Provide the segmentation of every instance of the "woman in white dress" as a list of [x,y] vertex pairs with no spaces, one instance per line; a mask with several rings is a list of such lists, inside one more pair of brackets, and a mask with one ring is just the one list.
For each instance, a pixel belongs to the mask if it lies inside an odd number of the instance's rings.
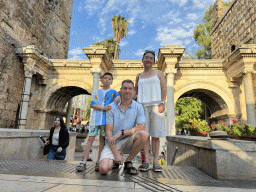
[[145,50],[142,61],[144,66],[144,71],[138,74],[136,78],[135,90],[137,94],[137,102],[143,104],[146,120],[146,126],[145,130],[149,133],[150,136],[147,142],[144,147],[145,158],[145,162],[139,167],[139,170],[144,171],[149,171],[149,163],[150,137],[152,141],[153,163],[153,171],[162,172],[161,167],[158,163],[160,140],[161,137],[165,137],[165,116],[164,112],[165,110],[166,88],[166,80],[164,75],[162,71],[157,71],[151,68],[155,62],[155,54],[153,51],[149,51]]

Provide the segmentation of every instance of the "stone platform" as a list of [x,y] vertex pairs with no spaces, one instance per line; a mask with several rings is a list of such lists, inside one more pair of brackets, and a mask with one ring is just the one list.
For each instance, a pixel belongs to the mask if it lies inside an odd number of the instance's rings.
[[221,140],[212,140],[208,137],[192,136],[167,136],[167,162],[170,163],[172,162],[175,152],[176,147],[179,149],[175,156],[175,160],[173,165],[187,167],[185,166],[195,167],[204,172],[208,175],[219,180],[256,180],[256,142],[252,141],[237,140],[233,139]]

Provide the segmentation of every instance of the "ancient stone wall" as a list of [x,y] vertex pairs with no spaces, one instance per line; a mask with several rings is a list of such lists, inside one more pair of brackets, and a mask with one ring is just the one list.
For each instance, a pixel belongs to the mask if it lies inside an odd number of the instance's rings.
[[68,48],[73,0],[18,0],[20,1],[12,0],[1,0],[0,3],[0,81],[0,127],[15,127],[18,113],[18,108],[20,103],[24,78],[24,73],[22,61],[15,53],[17,47],[32,45],[36,45],[43,53],[45,55],[50,58],[61,59],[66,59],[68,55]]
[[225,10],[225,7],[223,5],[223,0],[217,0],[213,7],[212,14],[212,25],[211,40],[212,46],[211,53],[213,59],[225,59],[228,55],[242,44],[256,44],[256,0],[233,0],[230,6]]

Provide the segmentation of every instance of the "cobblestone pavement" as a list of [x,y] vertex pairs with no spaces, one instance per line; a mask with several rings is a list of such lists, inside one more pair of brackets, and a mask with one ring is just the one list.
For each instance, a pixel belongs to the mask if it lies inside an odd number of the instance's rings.
[[[139,174],[135,176],[131,176],[123,172],[123,166],[120,166],[118,170],[111,171],[107,176],[103,176],[98,172],[94,171],[94,162],[88,162],[86,171],[81,173],[76,172],[75,168],[79,161],[70,162],[62,161],[36,160],[10,160],[2,159],[0,162],[0,192],[21,191],[86,191],[109,191],[113,192],[118,191],[196,191],[214,191],[218,192],[235,191],[256,191],[256,184],[252,181],[219,181],[210,177],[199,170],[193,167],[163,166],[163,170],[162,173],[154,173],[151,169],[147,172],[139,172]],[[136,164],[134,165],[137,167],[140,165]]]

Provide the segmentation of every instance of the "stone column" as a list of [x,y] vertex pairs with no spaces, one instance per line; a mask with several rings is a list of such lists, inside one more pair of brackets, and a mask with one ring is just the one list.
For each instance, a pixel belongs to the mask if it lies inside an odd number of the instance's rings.
[[244,75],[243,80],[244,84],[245,100],[246,104],[247,120],[248,124],[250,124],[254,127],[256,126],[255,105],[254,94],[253,87],[252,76],[252,72],[248,72]]
[[34,74],[37,72],[32,68],[25,67],[24,69],[25,71],[25,76],[23,88],[21,101],[19,114],[18,125],[18,129],[25,129],[26,127],[27,116],[28,110],[28,106],[31,88],[32,78],[33,74]]
[[71,114],[72,108],[72,97],[68,102],[68,108],[67,112],[66,125],[66,126],[69,131],[70,121]]
[[[93,84],[92,95],[98,90],[99,86],[99,82],[101,73],[101,69],[99,68],[92,68],[90,72],[92,73],[93,77]],[[98,135],[95,139],[95,140],[92,145],[92,151],[93,161],[96,161],[98,156],[99,144],[99,137]]]
[[99,68],[94,68],[89,71],[92,73],[93,77],[93,84],[92,95],[96,92],[99,87],[99,82],[101,73],[101,69]]
[[171,69],[166,69],[165,73],[167,74],[167,136],[174,135],[175,135],[176,131],[175,130],[175,115],[174,92],[174,81],[175,73],[177,73],[177,69],[175,68]]

